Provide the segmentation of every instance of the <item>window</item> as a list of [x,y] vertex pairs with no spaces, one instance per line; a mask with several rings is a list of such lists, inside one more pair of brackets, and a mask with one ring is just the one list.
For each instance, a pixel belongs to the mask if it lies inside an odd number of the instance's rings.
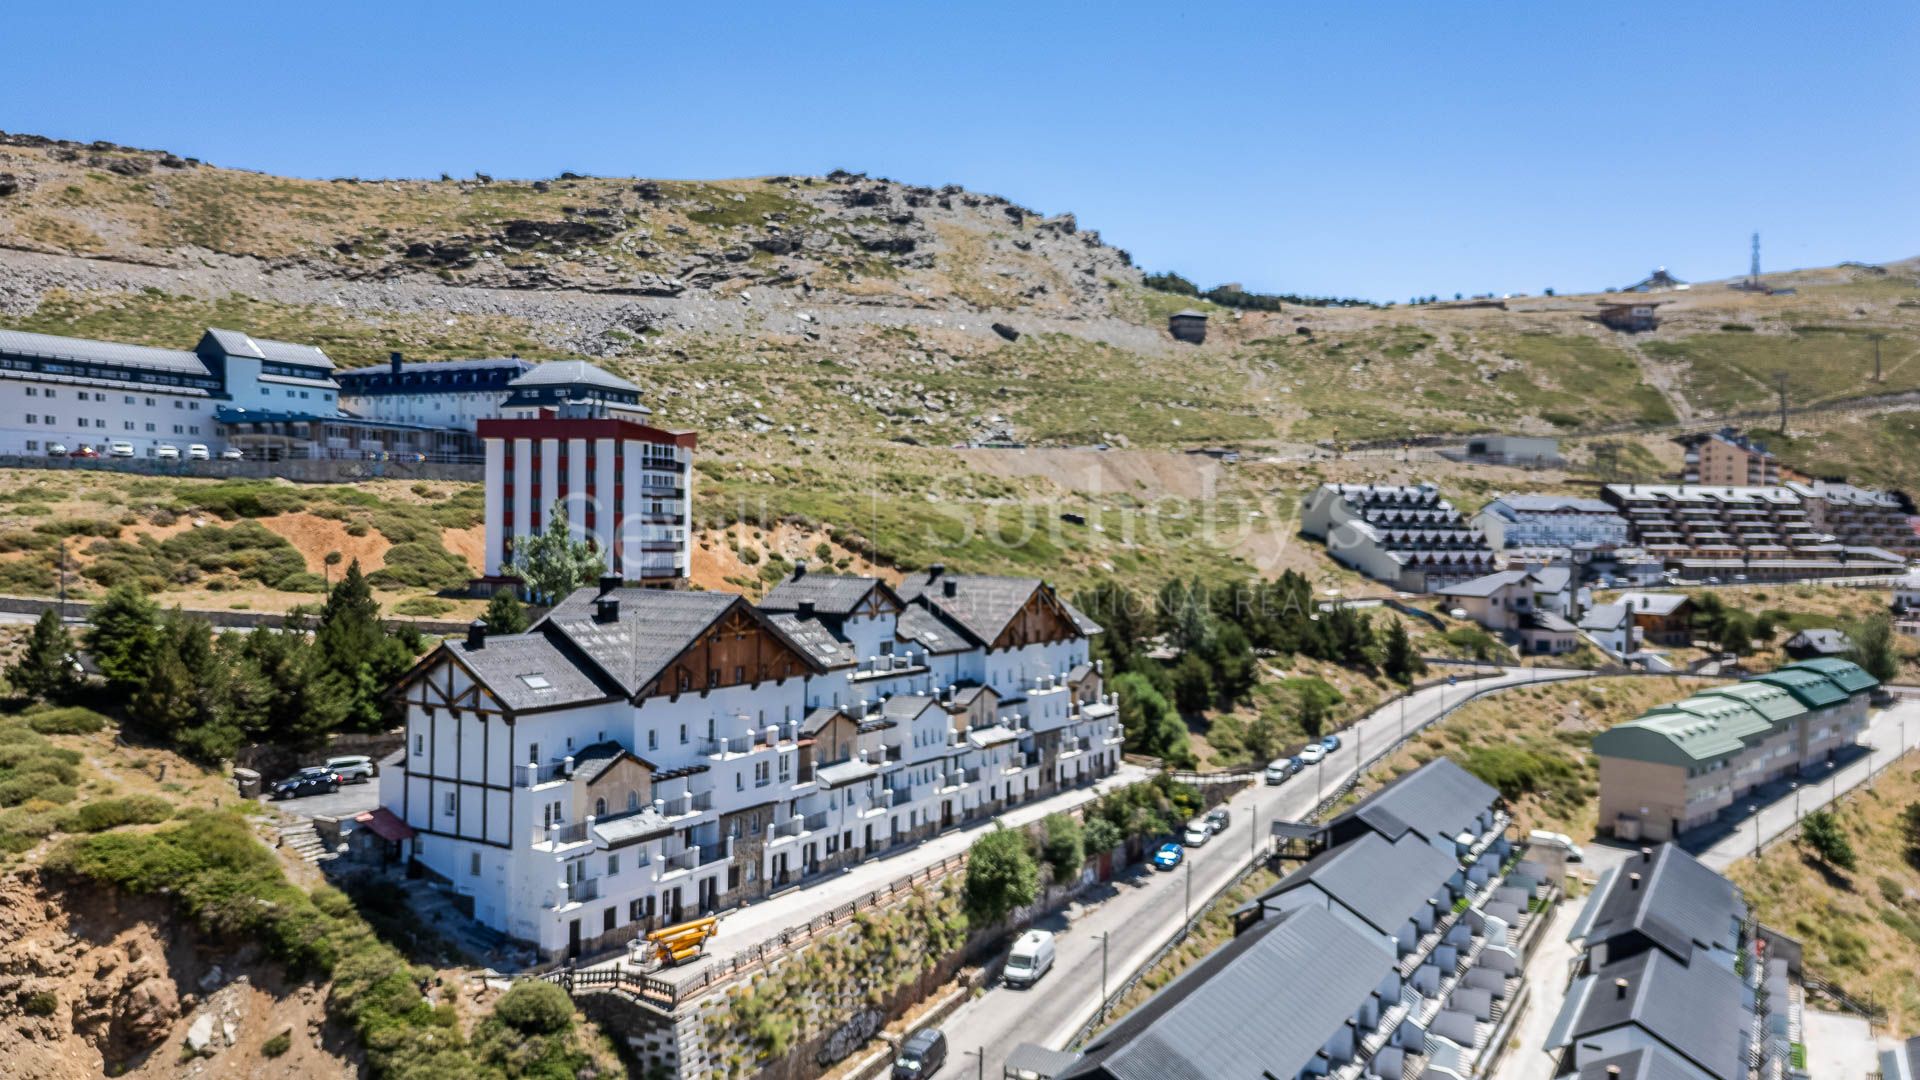
[[56,397],[56,392],[52,389],[44,389],[42,392],[42,396],[50,399]]
[[539,743],[529,743],[529,764],[538,764],[540,760],[539,753]]
[[649,729],[647,735],[649,750],[658,750],[657,729]]
[[39,396],[39,392],[37,388],[33,387],[28,387],[25,392],[27,397],[34,397]]
[[39,448],[39,444],[37,440],[27,440],[24,447],[29,451],[37,451]]
[[679,727],[679,742],[683,745],[687,744],[688,740],[688,731],[686,723],[682,723]]
[[416,756],[420,756],[424,755],[424,736],[416,733],[415,742],[415,747],[414,752]]
[[619,854],[609,854],[607,866],[607,875],[616,875],[619,871]]
[[145,423],[145,430],[150,433],[154,432],[156,428],[155,424],[151,422]]
[[135,398],[131,395],[124,395],[124,404],[129,405],[135,404]]
[[449,792],[445,794],[444,803],[444,814],[447,816],[456,816],[458,809],[458,792]]
[[470,853],[470,876],[479,876],[481,872],[481,855],[477,852]]
[[605,798],[597,798],[595,804],[595,817],[604,817],[607,811],[607,804]]
[[639,803],[637,791],[630,790],[627,795],[627,810],[630,812],[638,809]]
[[37,422],[36,414],[26,414],[26,421],[29,425]]

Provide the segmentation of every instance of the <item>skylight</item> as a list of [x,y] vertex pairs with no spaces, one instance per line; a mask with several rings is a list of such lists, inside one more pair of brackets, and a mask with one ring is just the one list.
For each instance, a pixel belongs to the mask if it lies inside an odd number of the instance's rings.
[[551,683],[545,676],[537,674],[523,674],[518,676],[524,684],[534,690],[544,690],[551,689]]

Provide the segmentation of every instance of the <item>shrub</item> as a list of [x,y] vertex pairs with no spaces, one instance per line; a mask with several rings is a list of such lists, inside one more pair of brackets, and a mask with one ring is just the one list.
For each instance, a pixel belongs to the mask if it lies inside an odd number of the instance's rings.
[[89,734],[102,730],[109,722],[106,717],[92,710],[76,706],[64,707],[49,707],[30,710],[23,714],[23,718],[31,729],[41,734],[57,734],[76,735]]
[[58,996],[51,990],[42,990],[27,994],[22,1003],[23,1011],[32,1016],[45,1017],[54,1015],[58,1007]]
[[135,795],[124,797],[94,801],[70,811],[60,819],[60,829],[70,832],[95,833],[130,824],[153,824],[166,821],[173,816],[173,806],[157,796]]
[[1054,812],[1043,819],[1044,838],[1041,847],[1041,858],[1050,868],[1054,883],[1063,883],[1078,872],[1084,860],[1084,840],[1082,828],[1077,820],[1064,813]]
[[280,1032],[267,1039],[261,1046],[260,1053],[266,1058],[278,1058],[288,1052],[291,1047],[291,1032],[289,1028]]
[[505,1024],[526,1035],[555,1034],[566,1030],[571,1026],[574,1010],[571,1000],[565,990],[553,983],[530,979],[517,981],[495,1005],[495,1015]]
[[415,597],[397,603],[391,610],[398,615],[421,617],[433,617],[445,614],[453,610],[455,605],[451,602],[434,597]]
[[965,905],[968,915],[980,926],[997,923],[1015,909],[1032,903],[1038,891],[1038,869],[1030,853],[1024,833],[1004,829],[997,826],[973,842],[965,874]]
[[1513,800],[1575,778],[1574,769],[1567,761],[1513,745],[1475,746],[1467,754],[1462,766],[1486,783],[1496,788],[1505,799]]
[[472,577],[472,571],[465,561],[434,542],[410,540],[396,544],[387,551],[383,568],[367,575],[370,584],[384,588],[425,588],[438,590],[461,587]]

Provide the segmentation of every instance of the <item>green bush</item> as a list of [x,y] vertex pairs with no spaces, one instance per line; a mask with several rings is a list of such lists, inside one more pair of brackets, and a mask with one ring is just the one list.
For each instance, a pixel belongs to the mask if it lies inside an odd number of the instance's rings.
[[418,617],[435,617],[454,610],[455,605],[448,601],[433,597],[415,597],[396,603],[392,609],[393,613],[398,615]]
[[1513,745],[1475,746],[1467,754],[1461,766],[1498,790],[1505,799],[1514,800],[1524,795],[1545,790],[1557,783],[1563,783],[1578,779],[1573,766],[1567,761]]
[[556,984],[538,980],[524,979],[518,981],[504,994],[495,1007],[495,1015],[505,1024],[526,1035],[542,1035],[559,1033],[568,1029],[572,1023],[574,1007],[566,991]]
[[260,1052],[265,1058],[277,1058],[287,1053],[291,1047],[291,1029],[281,1031],[268,1039],[261,1045]]
[[102,730],[109,722],[106,717],[92,710],[76,706],[66,707],[43,707],[30,709],[23,713],[23,718],[32,730],[41,734],[61,734],[74,735],[89,734]]
[[437,537],[431,542],[409,540],[397,543],[387,551],[383,568],[367,575],[369,583],[380,588],[425,588],[438,590],[456,588],[465,585],[473,575],[471,569],[464,560],[440,547]]
[[308,500],[295,489],[268,481],[249,481],[235,480],[187,490],[179,499],[174,509],[181,512],[201,511],[226,519],[271,517],[304,509]]
[[54,1015],[58,1007],[58,996],[51,990],[42,990],[27,994],[22,1003],[22,1010],[31,1016],[46,1017]]
[[68,812],[60,820],[60,829],[69,832],[95,833],[129,824],[153,824],[166,821],[173,816],[173,806],[162,798],[146,795],[135,795],[91,802]]

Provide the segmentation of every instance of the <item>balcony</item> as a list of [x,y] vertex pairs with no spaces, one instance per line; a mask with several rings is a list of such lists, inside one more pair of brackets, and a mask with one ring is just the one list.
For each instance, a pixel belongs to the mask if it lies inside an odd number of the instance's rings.
[[857,659],[855,670],[848,675],[851,682],[873,679],[920,674],[929,670],[918,655],[910,651],[902,654],[883,654]]
[[807,832],[804,818],[796,816],[777,823],[771,827],[768,834],[770,843],[781,840],[797,838]]
[[601,879],[596,877],[573,882],[567,888],[567,901],[575,903],[590,901],[600,898],[600,883]]
[[544,764],[526,763],[515,766],[513,772],[513,786],[520,788],[534,787],[567,777],[566,761],[555,761]]
[[906,805],[915,800],[916,790],[910,786],[901,786],[893,789],[892,800],[892,806],[897,807]]
[[536,844],[549,843],[555,846],[584,842],[588,839],[588,826],[586,821],[569,823],[557,823],[538,828],[533,831],[532,842]]
[[663,816],[670,819],[696,814],[713,809],[713,798],[711,790],[697,793],[683,793],[663,799],[661,812]]
[[712,757],[724,757],[730,754],[743,755],[751,752],[756,745],[754,735],[746,735],[724,738],[709,738],[701,740],[700,751],[703,756]]
[[691,847],[685,850],[664,857],[662,861],[661,877],[664,878],[675,873],[690,871],[698,865],[699,853],[699,847]]
[[733,837],[723,837],[718,843],[707,845],[700,845],[692,849],[696,855],[698,866],[703,867],[730,859],[733,854]]
[[1008,773],[1017,772],[1025,768],[1029,763],[1029,755],[1025,753],[1019,753],[1011,756],[1005,768]]
[[805,815],[802,820],[806,831],[813,832],[825,831],[828,815],[826,811],[818,811]]

